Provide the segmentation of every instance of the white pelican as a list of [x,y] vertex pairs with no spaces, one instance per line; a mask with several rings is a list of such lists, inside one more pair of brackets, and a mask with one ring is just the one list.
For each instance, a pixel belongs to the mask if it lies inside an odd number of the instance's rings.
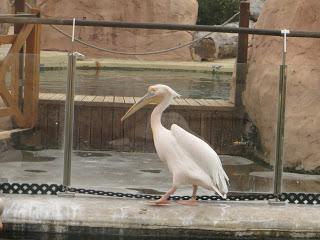
[[158,84],[149,87],[146,95],[142,97],[139,101],[132,106],[122,118],[121,122],[141,108],[151,102],[158,104],[151,113],[151,125],[155,147],[158,155],[161,160],[166,163],[173,176],[173,183],[171,188],[157,201],[151,203],[160,205],[169,203],[168,199],[176,190],[178,186],[191,184],[193,187],[193,191],[191,200],[178,202],[189,205],[196,205],[196,197],[197,187],[200,186],[206,189],[214,191],[222,197],[225,198],[228,191],[228,187],[229,179],[224,170],[217,154],[206,142],[186,131],[174,123],[168,131],[161,123],[161,117],[163,112],[170,104],[173,98],[181,96],[168,86]]

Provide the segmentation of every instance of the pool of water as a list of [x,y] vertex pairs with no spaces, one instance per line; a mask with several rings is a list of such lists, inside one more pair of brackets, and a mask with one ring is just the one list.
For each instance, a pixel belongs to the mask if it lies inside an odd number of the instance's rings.
[[[177,72],[171,71],[156,71],[144,70],[139,71],[117,70],[77,70],[75,87],[76,94],[87,95],[102,95],[125,96],[140,96],[144,95],[148,86],[155,84],[165,84],[171,87],[181,94],[183,97],[194,98],[221,99],[229,99],[231,73],[210,73],[181,71]],[[52,71],[43,71],[40,75],[40,92],[64,93],[66,88],[67,74],[67,70],[56,70]]]

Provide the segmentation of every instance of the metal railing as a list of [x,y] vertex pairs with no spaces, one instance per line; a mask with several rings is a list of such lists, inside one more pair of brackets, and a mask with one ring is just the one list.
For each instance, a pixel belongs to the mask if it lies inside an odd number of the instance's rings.
[[[107,27],[124,28],[147,29],[169,30],[182,31],[197,31],[218,32],[231,33],[248,34],[261,35],[278,36],[282,36],[281,29],[276,30],[272,29],[259,29],[239,27],[212,26],[202,25],[171,24],[157,23],[146,23],[128,22],[114,21],[92,20],[85,20],[75,19],[75,26],[84,26]],[[30,24],[60,25],[73,25],[73,19],[61,19],[45,18],[13,17],[0,17],[0,23]],[[316,38],[320,38],[320,32],[296,31],[291,31],[286,37],[299,37]]]

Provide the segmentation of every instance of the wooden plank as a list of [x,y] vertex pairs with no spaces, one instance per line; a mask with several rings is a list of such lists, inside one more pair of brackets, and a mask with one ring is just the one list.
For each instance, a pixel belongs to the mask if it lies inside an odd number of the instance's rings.
[[140,109],[139,111],[135,113],[135,122],[134,137],[135,135],[134,144],[134,151],[137,152],[144,152],[146,142],[146,138],[147,120],[147,111],[144,109]]
[[105,96],[104,101],[106,103],[114,103],[114,98],[116,97],[112,96]]
[[124,125],[121,121],[122,116],[125,114],[125,110],[124,110],[121,108],[115,108],[114,111],[113,116],[112,135],[112,149],[119,151],[121,151],[123,150],[124,138]]
[[47,143],[48,133],[47,135],[48,125],[47,126],[48,121],[47,104],[42,103],[40,104],[39,105],[39,114],[37,130],[40,131],[40,141],[42,146],[46,148],[47,147]]
[[191,130],[194,135],[201,136],[201,112],[197,111],[191,111],[189,117],[189,125]]
[[104,102],[105,96],[96,96],[93,101],[93,102],[100,103]]
[[91,107],[91,112],[90,131],[90,149],[97,150],[101,150],[102,146],[102,128],[103,114],[102,107],[98,107],[94,106],[95,107]]
[[12,44],[16,39],[17,35],[15,34],[11,35],[0,35],[0,45],[5,44]]
[[232,138],[232,128],[233,126],[232,113],[228,112],[221,112],[222,127],[221,140],[221,154],[230,154],[233,143]]
[[200,106],[207,106],[207,102],[203,99],[196,99],[194,100],[200,104]]
[[124,102],[130,104],[134,104],[135,102],[134,98],[132,97],[122,97],[124,98]]
[[75,95],[74,100],[76,102],[80,102],[87,96],[83,95]]
[[80,105],[78,110],[79,110],[78,114],[79,134],[79,148],[82,150],[90,150],[90,133],[91,111],[90,107],[84,105]]
[[39,98],[42,100],[50,100],[57,94],[53,93],[41,93],[40,95],[39,93]]
[[211,136],[211,112],[206,111],[202,111],[201,114],[201,127],[200,134],[203,140],[204,140],[209,144],[210,144]]
[[217,107],[218,106],[222,106],[222,104],[216,100],[210,99],[205,99],[205,101],[207,104],[207,106],[212,106]]
[[[234,142],[238,142],[241,141],[242,133],[243,130],[245,126],[243,113],[240,113],[235,111],[235,112],[232,113],[232,145],[234,146]],[[237,152],[242,150],[241,149],[234,147],[233,146],[232,153],[235,154],[240,154]],[[236,150],[236,149],[238,149],[240,150]]]
[[3,82],[5,78],[4,78],[7,71],[11,62],[12,58],[15,54],[18,54],[21,48],[24,44],[28,36],[33,29],[34,25],[32,24],[27,24],[23,26],[15,41],[12,45],[6,56],[3,60],[2,64],[0,66],[0,82]]
[[199,104],[195,99],[188,98],[183,99],[187,102],[189,102],[187,103],[191,106],[200,106],[200,102]]
[[115,96],[114,99],[114,103],[125,103],[124,97],[120,96]]
[[50,100],[53,100],[58,101],[62,100],[66,98],[66,96],[67,95],[58,93],[54,95]]
[[112,140],[113,122],[113,108],[111,107],[103,107],[102,112],[102,135],[101,146],[102,150],[111,150],[112,148]]
[[89,95],[85,96],[81,101],[82,102],[92,102],[94,100],[95,96]]
[[141,100],[143,98],[141,97],[133,97],[135,102],[137,102]]
[[219,112],[217,111],[216,111],[212,113],[211,128],[211,145],[215,151],[219,154],[221,153],[221,144],[222,126],[222,120]]
[[59,113],[60,109],[58,105],[52,104],[48,104],[47,107],[47,129],[46,134],[47,132],[46,139],[47,147],[50,148],[58,148],[58,138],[60,137],[59,130]]
[[15,105],[13,99],[11,95],[2,81],[2,84],[0,81],[0,95],[4,102],[6,106],[10,107],[10,109],[11,113],[14,118],[15,122],[18,126],[18,127],[23,128],[28,127],[28,123],[27,125],[25,119],[17,105]]
[[177,104],[177,105],[181,105],[186,106],[191,105],[184,99],[180,98],[176,98],[174,99]]

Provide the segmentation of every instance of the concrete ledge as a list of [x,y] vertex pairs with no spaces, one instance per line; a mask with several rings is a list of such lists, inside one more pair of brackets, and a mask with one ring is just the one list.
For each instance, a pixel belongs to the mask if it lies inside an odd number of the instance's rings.
[[147,236],[170,236],[174,237],[195,236],[211,237],[216,236],[247,236],[254,237],[263,236],[301,238],[305,237],[320,238],[320,219],[316,216],[320,216],[320,208],[316,206],[297,205],[271,206],[264,202],[202,202],[196,207],[191,207],[179,205],[173,202],[170,206],[153,207],[147,204],[146,200],[137,200],[78,195],[74,198],[65,198],[54,196],[4,195],[5,208],[3,217],[4,231],[31,232],[78,233],[89,234],[95,234]]

